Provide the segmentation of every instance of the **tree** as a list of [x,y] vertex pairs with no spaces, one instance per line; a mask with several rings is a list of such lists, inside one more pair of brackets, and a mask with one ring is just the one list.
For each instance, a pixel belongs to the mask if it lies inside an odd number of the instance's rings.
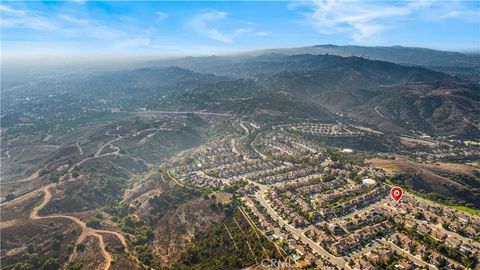
[[27,252],[30,253],[34,253],[35,251],[35,247],[31,244],[30,243],[27,247]]
[[16,263],[13,269],[16,270],[31,270],[33,268],[31,264],[27,263],[17,262],[19,263]]
[[54,183],[58,183],[59,181],[59,176],[55,175],[50,175],[49,180],[50,178],[50,181]]
[[15,199],[15,195],[11,193],[10,193],[6,195],[5,198],[6,201],[10,201],[14,199]]
[[442,257],[437,261],[436,266],[439,266],[437,267],[442,268],[447,264],[447,260],[443,257]]
[[62,242],[60,240],[54,239],[52,243],[52,247],[55,251],[56,250],[60,249]]
[[74,250],[75,246],[75,244],[73,243],[69,243],[67,246],[67,250],[68,252],[72,252]]
[[315,231],[312,238],[312,240],[315,242],[319,241],[318,240],[318,235]]
[[100,221],[97,217],[93,216],[91,217],[90,217],[86,224],[88,227],[95,228],[99,228],[100,226]]
[[43,264],[43,269],[46,270],[56,270],[60,268],[60,264],[58,260],[59,259],[57,259],[53,257],[49,257]]
[[77,246],[77,250],[81,252],[83,252],[85,248],[85,244],[81,243],[80,242]]
[[64,269],[67,270],[79,270],[82,268],[83,264],[77,261],[73,261],[68,264],[68,266]]
[[422,260],[427,261],[427,262],[430,261],[430,256],[431,252],[429,252],[428,250],[422,254]]
[[423,212],[419,212],[421,211],[415,213],[415,218],[420,220],[424,220],[425,219],[424,216]]
[[449,230],[449,224],[445,222],[443,222],[442,225],[443,228],[447,230]]

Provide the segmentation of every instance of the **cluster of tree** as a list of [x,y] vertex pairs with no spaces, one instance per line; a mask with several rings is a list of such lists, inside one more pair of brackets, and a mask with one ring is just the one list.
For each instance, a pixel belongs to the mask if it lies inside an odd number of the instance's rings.
[[53,257],[49,257],[43,264],[43,270],[56,270],[60,268],[60,263],[58,259]]
[[152,229],[143,221],[132,215],[126,215],[119,220],[119,226],[121,230],[134,236],[132,241],[139,260],[144,264],[148,266],[152,267],[156,269],[160,266],[158,259],[154,256],[152,247],[151,243],[154,239],[154,235]]
[[467,253],[462,253],[457,249],[454,248],[447,245],[442,241],[437,240],[432,237],[428,235],[422,235],[413,229],[402,226],[400,228],[405,234],[418,241],[425,244],[427,246],[432,250],[435,250],[441,254],[449,258],[461,263],[468,268],[473,267],[476,261],[476,259],[474,255]]
[[15,199],[16,195],[15,197],[15,194],[11,193],[8,193],[5,197],[5,201],[10,201],[14,199]]
[[238,190],[243,187],[245,187],[248,182],[244,181],[240,182],[239,182],[232,184],[229,185],[224,188],[224,191],[233,194],[235,194],[237,190]]
[[370,261],[375,268],[378,269],[394,270],[398,268],[395,267],[396,263],[400,258],[396,252],[394,252],[391,257],[382,258],[374,260],[370,260]]
[[81,191],[80,196],[87,201],[92,201],[97,203],[101,205],[109,205],[115,203],[122,194],[126,183],[126,179],[121,177],[116,177],[112,176],[102,173],[98,174],[98,181],[95,181],[94,185],[89,185],[83,186]]
[[82,268],[83,264],[77,261],[73,261],[71,262],[66,266],[65,270],[80,270]]
[[[28,245],[26,249],[28,253],[25,257],[26,261],[16,263],[13,268],[15,270],[31,270],[35,269],[50,270],[56,270],[61,268],[62,263],[60,259],[56,257],[51,255],[44,260],[40,258],[38,253],[35,252],[35,247],[32,245]],[[52,236],[52,238],[49,242],[52,250],[59,250],[62,244],[65,240],[64,234],[60,231],[56,231]],[[81,269],[82,265],[80,262],[72,261],[63,269],[68,270],[77,270]],[[69,244],[73,247],[66,248],[70,252],[73,250],[74,244]]]
[[151,207],[150,215],[157,217],[154,219],[159,219],[169,211],[173,210],[177,207],[183,203],[188,201],[194,198],[202,196],[202,192],[192,189],[178,186],[174,186],[166,190],[159,195],[155,195],[148,200]]
[[[193,245],[180,255],[180,257],[172,266],[173,269],[237,269],[250,266],[263,259],[281,259],[282,255],[277,251],[273,243],[254,229],[245,219],[237,207],[238,203],[234,202],[225,206],[231,209],[225,209],[227,214],[226,218],[222,223],[213,225],[207,233],[196,238]],[[256,236],[258,232],[260,239]]]

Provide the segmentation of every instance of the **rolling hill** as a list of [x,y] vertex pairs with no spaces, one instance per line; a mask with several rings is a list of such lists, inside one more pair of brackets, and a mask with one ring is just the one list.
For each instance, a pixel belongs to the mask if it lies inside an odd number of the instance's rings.
[[[175,97],[186,107],[191,106],[206,109],[212,108],[240,113],[252,113],[247,108],[252,105],[257,111],[264,108],[272,110],[272,103],[278,102],[275,111],[284,111],[291,115],[290,108],[298,106],[287,103],[301,104],[301,107],[328,109],[331,114],[339,114],[377,126],[382,130],[406,133],[412,130],[445,136],[454,135],[464,137],[474,137],[480,135],[477,117],[480,109],[480,97],[479,88],[476,84],[451,75],[421,67],[405,66],[383,61],[370,60],[359,57],[344,57],[329,55],[296,55],[269,54],[240,58],[217,57],[195,58],[185,58],[163,64],[176,64],[191,70],[233,78],[228,83],[220,82],[196,85],[183,96]],[[261,101],[265,95],[272,96],[271,102],[267,104]],[[248,104],[237,100],[249,97]],[[235,105],[231,98],[237,98]]]
[[[423,132],[440,136],[455,136],[465,138],[478,138],[480,134],[478,115],[480,111],[480,86],[474,82],[423,67],[409,66],[358,57],[344,57],[333,55],[313,55],[309,54],[291,55],[270,53],[256,56],[216,57],[190,57],[160,62],[152,61],[143,68],[103,73],[80,79],[41,82],[16,93],[14,102],[9,102],[9,94],[2,101],[5,111],[2,120],[6,124],[24,116],[8,112],[20,108],[38,114],[40,109],[48,120],[60,107],[64,107],[66,98],[75,101],[71,106],[78,107],[77,111],[89,108],[98,111],[120,110],[125,111],[142,109],[153,110],[202,110],[244,115],[286,115],[294,117],[330,120],[341,117],[363,122],[377,127],[382,130],[404,133]],[[32,102],[39,105],[31,107]],[[39,106],[45,103],[49,106]]]

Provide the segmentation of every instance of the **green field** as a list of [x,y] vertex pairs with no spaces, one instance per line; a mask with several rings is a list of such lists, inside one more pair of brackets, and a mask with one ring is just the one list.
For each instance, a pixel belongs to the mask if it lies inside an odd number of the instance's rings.
[[446,207],[447,207],[461,211],[463,211],[471,214],[474,215],[480,216],[480,210],[472,208],[471,208],[464,206],[450,206],[446,205]]
[[[465,212],[474,215],[480,216],[480,209],[470,208],[465,206],[455,205],[448,205],[438,201],[433,200],[422,194],[413,190],[409,189],[405,186],[401,186],[404,191],[409,193],[415,196],[431,202],[437,204],[453,209]],[[384,179],[386,183],[391,186],[395,186],[396,185],[390,181],[392,180],[388,179]]]

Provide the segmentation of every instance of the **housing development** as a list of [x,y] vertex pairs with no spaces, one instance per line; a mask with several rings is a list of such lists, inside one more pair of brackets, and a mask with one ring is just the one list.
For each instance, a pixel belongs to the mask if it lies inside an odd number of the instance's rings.
[[0,270],[314,270],[480,270],[480,70],[479,1],[356,0],[274,1],[73,1],[1,1],[0,6],[1,77],[0,84]]
[[237,195],[242,203],[239,207],[251,226],[274,243],[292,266],[302,267],[315,266],[321,269],[375,269],[391,267],[398,269],[466,269],[472,267],[480,255],[480,217],[443,206],[408,192],[397,202],[389,196],[392,183],[387,180],[393,176],[377,164],[375,159],[365,160],[365,164],[348,163],[348,155],[329,155],[327,149],[315,145],[303,137],[304,133],[321,137],[337,137],[364,136],[362,129],[336,124],[310,123],[280,125],[267,128],[251,122],[237,121],[239,136],[229,136],[193,151],[180,165],[164,169],[169,179],[190,188],[200,187],[216,190],[235,188]]

